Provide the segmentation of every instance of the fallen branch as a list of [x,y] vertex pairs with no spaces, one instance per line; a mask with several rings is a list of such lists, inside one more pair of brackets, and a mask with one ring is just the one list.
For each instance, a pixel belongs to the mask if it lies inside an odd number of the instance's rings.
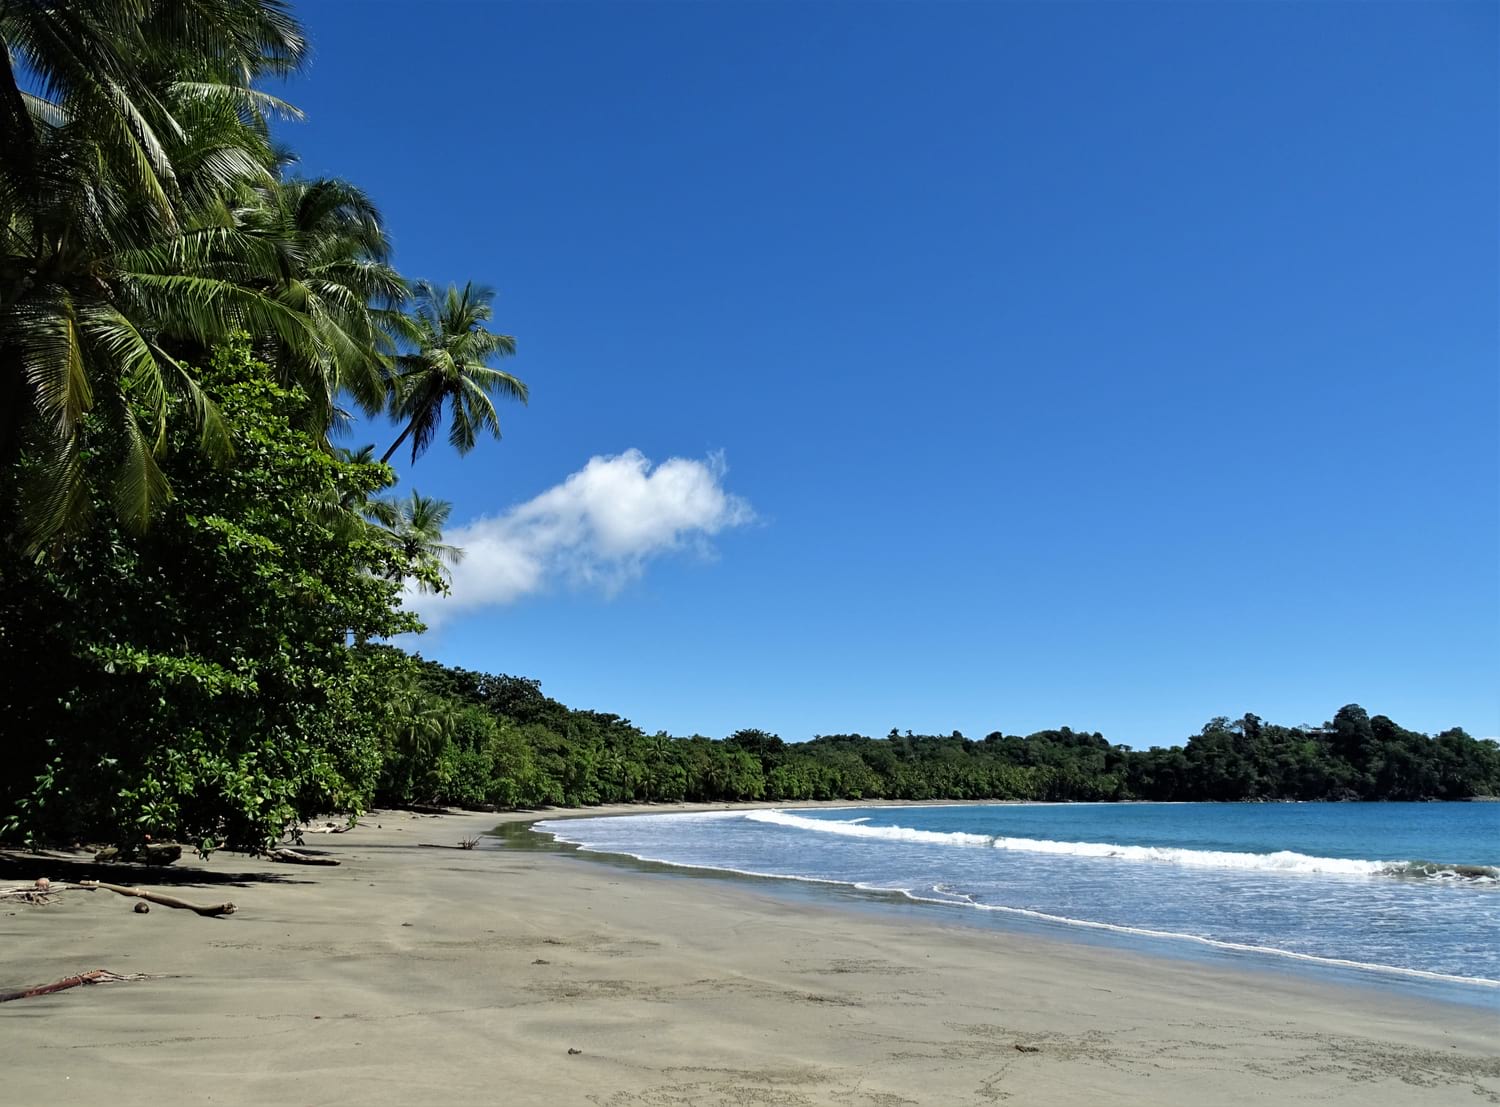
[[0,889],[0,899],[18,899],[23,902],[41,905],[48,905],[59,893],[51,889],[50,882],[44,878],[36,881],[29,885]]
[[42,892],[31,888],[18,890],[0,891],[0,899],[16,899],[25,903],[45,906],[52,902],[57,893]]
[[97,969],[51,983],[17,991],[0,993],[0,1003],[49,994],[77,987],[100,983],[124,981],[142,978],[138,975],[121,975],[102,969]]
[[354,825],[348,824],[340,825],[330,822],[323,826],[314,828],[304,828],[296,833],[300,834],[342,834],[354,829]]
[[188,910],[205,917],[213,917],[233,914],[237,909],[236,905],[228,902],[210,906],[199,906],[174,897],[141,889],[116,885],[94,880],[83,880],[78,882],[78,886],[90,890],[103,889],[123,896],[138,898],[162,906],[173,908]]
[[286,847],[281,847],[266,851],[265,856],[273,861],[298,864],[311,865],[337,866],[341,862],[334,858],[300,852]]
[[178,843],[148,843],[140,850],[122,850],[117,847],[109,847],[99,850],[94,857],[97,862],[122,861],[142,861],[146,864],[161,866],[172,864],[181,857],[184,848]]

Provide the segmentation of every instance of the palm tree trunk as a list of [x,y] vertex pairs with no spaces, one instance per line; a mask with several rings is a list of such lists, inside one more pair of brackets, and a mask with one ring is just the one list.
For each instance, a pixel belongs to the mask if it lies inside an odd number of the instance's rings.
[[411,419],[398,437],[385,452],[380,459],[380,463],[384,464],[388,463],[390,458],[400,446],[410,435],[415,428],[418,420],[421,416],[420,410]]

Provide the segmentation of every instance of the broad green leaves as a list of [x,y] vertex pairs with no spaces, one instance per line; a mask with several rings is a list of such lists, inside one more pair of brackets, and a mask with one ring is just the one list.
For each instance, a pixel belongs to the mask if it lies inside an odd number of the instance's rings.
[[[252,849],[278,837],[294,820],[320,811],[356,809],[370,799],[387,737],[406,724],[391,693],[411,664],[399,652],[355,644],[420,628],[399,602],[406,579],[433,579],[429,552],[394,541],[347,508],[342,518],[330,505],[361,504],[393,480],[386,466],[336,456],[299,423],[312,401],[278,384],[242,343],[221,349],[199,373],[234,450],[234,465],[218,465],[202,456],[190,421],[176,418],[188,398],[168,396],[167,437],[157,457],[174,495],[145,532],[124,526],[97,502],[89,530],[66,548],[39,559],[0,555],[0,696],[9,741],[0,750],[0,819],[12,818],[10,836],[95,837],[130,843],[145,834]],[[87,449],[95,432],[90,416],[80,433]]]

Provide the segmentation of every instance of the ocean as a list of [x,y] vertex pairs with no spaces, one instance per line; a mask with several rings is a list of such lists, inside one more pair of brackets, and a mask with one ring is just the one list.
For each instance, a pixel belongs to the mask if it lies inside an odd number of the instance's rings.
[[542,821],[534,828],[583,849],[672,865],[840,885],[973,909],[973,921],[1005,919],[1141,940],[1170,952],[1202,952],[1309,967],[1320,965],[1457,990],[1486,1004],[1500,1001],[1500,804],[1184,804],[980,804],[662,814]]

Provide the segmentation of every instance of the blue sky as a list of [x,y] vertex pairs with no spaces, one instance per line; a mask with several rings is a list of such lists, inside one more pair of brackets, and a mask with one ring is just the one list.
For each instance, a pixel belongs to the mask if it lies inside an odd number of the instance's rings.
[[1416,728],[1500,735],[1500,385],[1497,381],[1497,8],[1490,4],[1214,3],[301,4],[315,57],[288,93],[310,119],[287,133],[309,172],[343,174],[368,188],[385,211],[406,274],[496,286],[499,327],[516,335],[532,404],[502,411],[505,437],[460,459],[438,444],[402,482],[450,500],[469,557],[421,652],[466,667],[534,676],[563,702],[625,714],[646,729],[717,735],[756,725],[795,739],[841,731],[1027,732],[1064,723],[1139,745],[1181,741],[1217,713],[1316,723],[1351,701]]

